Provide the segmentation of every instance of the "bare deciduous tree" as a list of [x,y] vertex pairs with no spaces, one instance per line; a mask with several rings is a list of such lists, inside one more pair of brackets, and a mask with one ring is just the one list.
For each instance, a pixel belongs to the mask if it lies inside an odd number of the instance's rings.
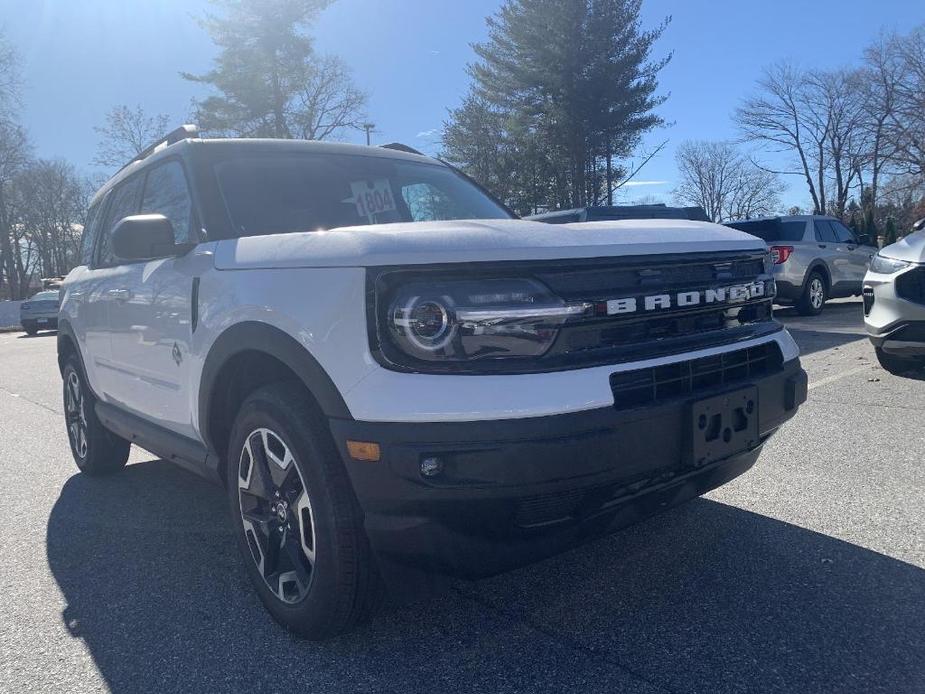
[[18,54],[2,33],[0,33],[0,120],[9,121],[19,105],[21,81]]
[[768,69],[758,83],[760,93],[748,99],[736,110],[735,119],[746,140],[760,144],[773,151],[790,153],[795,160],[794,169],[777,173],[802,176],[805,180],[816,213],[824,213],[826,208],[825,177],[827,164],[826,145],[829,134],[829,117],[807,86],[805,76],[802,72],[786,64],[779,64]]
[[334,56],[327,56],[313,62],[295,96],[295,105],[291,119],[299,137],[310,140],[325,140],[345,128],[361,129],[365,119],[366,95],[353,84],[349,69],[342,60]]
[[678,147],[676,158],[681,183],[673,193],[680,203],[703,207],[710,220],[718,222],[768,215],[776,211],[780,204],[780,194],[783,188],[777,175],[759,167],[749,160],[731,142],[685,141]]
[[17,242],[16,209],[12,188],[16,178],[28,163],[31,153],[31,147],[25,132],[20,126],[11,123],[0,121],[0,295],[6,294],[11,298],[20,298],[24,290],[21,280],[19,246]]
[[901,61],[892,46],[895,38],[881,36],[878,41],[864,51],[865,66],[859,72],[859,88],[866,117],[864,125],[869,139],[869,152],[864,168],[870,171],[870,179],[868,199],[870,206],[876,207],[880,190],[880,182],[882,174],[892,158],[892,147],[887,135],[888,125],[894,119],[898,96],[898,90],[902,80],[904,69]]
[[139,154],[158,138],[166,134],[169,128],[170,118],[164,114],[148,115],[140,105],[133,109],[125,105],[114,106],[107,114],[105,125],[93,128],[100,136],[94,163],[102,166],[113,167],[123,165]]
[[891,147],[890,158],[901,174],[920,180],[925,176],[925,26],[913,30],[908,36],[892,37],[889,49],[900,63],[902,75],[896,86],[896,105],[886,124],[885,135]]

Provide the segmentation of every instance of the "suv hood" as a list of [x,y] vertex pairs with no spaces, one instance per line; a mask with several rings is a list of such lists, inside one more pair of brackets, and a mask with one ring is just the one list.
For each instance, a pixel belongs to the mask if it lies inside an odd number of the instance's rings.
[[355,267],[489,261],[539,260],[720,251],[749,251],[766,249],[766,244],[754,236],[712,223],[678,220],[637,220],[594,222],[557,225],[521,220],[481,220],[408,223],[338,228],[333,230],[247,237],[219,242],[214,256],[217,269],[320,267]]
[[925,262],[925,230],[910,234],[899,241],[883,248],[880,252],[883,256],[896,259],[919,263]]

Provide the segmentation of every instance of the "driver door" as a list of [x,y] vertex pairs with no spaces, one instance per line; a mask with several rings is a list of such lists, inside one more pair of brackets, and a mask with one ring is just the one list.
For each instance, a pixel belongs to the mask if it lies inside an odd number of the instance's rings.
[[[193,436],[190,406],[190,347],[192,335],[192,293],[194,280],[203,270],[203,256],[194,249],[185,255],[118,264],[113,282],[116,293],[109,306],[111,356],[114,374],[110,390],[114,403],[176,433]],[[176,243],[185,243],[195,238],[193,205],[183,166],[179,159],[168,159],[150,169],[145,176],[139,213],[162,213],[172,222]]]

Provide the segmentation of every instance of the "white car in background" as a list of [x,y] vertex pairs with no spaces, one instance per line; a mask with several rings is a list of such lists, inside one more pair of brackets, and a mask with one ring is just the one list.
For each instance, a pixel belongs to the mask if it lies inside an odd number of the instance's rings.
[[895,243],[884,248],[872,258],[863,285],[865,326],[879,361],[883,368],[892,373],[905,373],[915,369],[925,369],[925,229],[925,220],[920,220],[914,227],[916,232]]

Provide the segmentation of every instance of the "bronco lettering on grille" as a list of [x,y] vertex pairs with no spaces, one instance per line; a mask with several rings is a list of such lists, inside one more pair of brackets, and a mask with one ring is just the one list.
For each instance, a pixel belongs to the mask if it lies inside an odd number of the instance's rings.
[[765,284],[762,280],[746,284],[741,284],[675,293],[664,293],[606,300],[606,315],[626,314],[641,311],[655,311],[676,307],[683,308],[706,304],[716,304],[737,303],[765,296]]

